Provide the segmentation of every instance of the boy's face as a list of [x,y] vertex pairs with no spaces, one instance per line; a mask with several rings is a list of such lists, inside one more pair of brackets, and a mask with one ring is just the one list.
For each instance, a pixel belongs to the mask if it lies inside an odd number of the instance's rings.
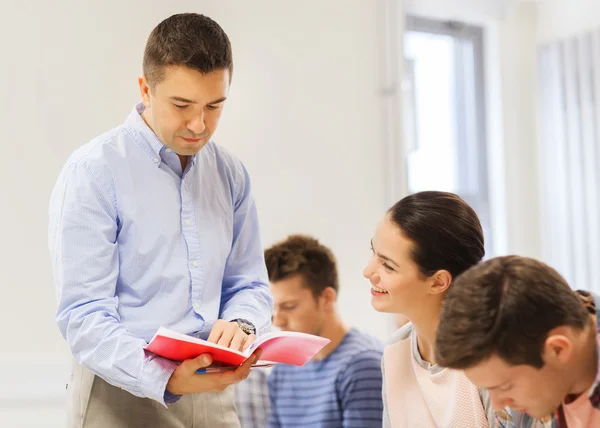
[[164,78],[153,86],[149,85],[144,75],[138,79],[143,102],[146,108],[143,117],[162,143],[181,156],[190,156],[196,154],[206,145],[217,128],[223,109],[223,105],[228,95],[230,78],[229,70],[223,69],[204,74],[196,70],[183,66],[169,66],[164,68]]
[[326,303],[324,297],[315,298],[309,288],[304,285],[304,278],[300,275],[295,275],[279,281],[271,282],[270,287],[274,300],[273,325],[278,328],[285,331],[292,331],[306,333],[316,335],[320,335],[325,319],[325,309]]
[[551,415],[559,406],[569,391],[568,382],[569,377],[564,368],[546,361],[545,365],[539,369],[529,365],[510,365],[495,354],[488,359],[464,371],[466,376],[470,379],[472,383],[489,391],[491,403],[495,410],[500,410],[508,407],[519,412],[524,413],[536,418],[540,418]]

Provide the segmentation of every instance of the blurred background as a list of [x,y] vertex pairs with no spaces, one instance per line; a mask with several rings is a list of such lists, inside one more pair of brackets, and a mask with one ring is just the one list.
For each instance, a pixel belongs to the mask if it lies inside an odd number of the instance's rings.
[[393,330],[392,318],[371,309],[368,282],[361,275],[370,253],[369,242],[376,224],[389,206],[412,191],[436,189],[458,192],[476,209],[485,225],[487,257],[513,253],[539,258],[555,266],[576,288],[600,289],[591,276],[600,254],[599,201],[600,147],[600,3],[596,0],[344,0],[253,0],[140,1],[4,0],[0,4],[0,143],[4,159],[0,174],[0,220],[5,244],[0,247],[1,333],[0,350],[0,427],[64,427],[64,396],[71,356],[54,322],[56,300],[47,245],[47,210],[50,193],[60,169],[75,148],[122,122],[139,98],[137,85],[145,39],[158,22],[176,12],[200,12],[213,18],[225,29],[233,44],[235,69],[230,96],[215,140],[241,157],[250,172],[259,209],[264,247],[292,233],[310,233],[332,248],[339,261],[341,280],[340,309],[345,321],[385,340]]

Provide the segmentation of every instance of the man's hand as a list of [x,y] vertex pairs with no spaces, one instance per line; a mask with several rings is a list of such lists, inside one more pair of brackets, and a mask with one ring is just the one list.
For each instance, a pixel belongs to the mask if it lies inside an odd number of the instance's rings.
[[229,386],[239,382],[247,378],[250,372],[252,365],[260,358],[261,350],[258,350],[235,370],[230,370],[219,373],[200,374],[196,374],[197,369],[206,368],[212,364],[212,357],[208,354],[200,355],[199,357],[182,362],[173,373],[170,378],[166,388],[171,394],[178,395],[206,392],[221,392]]
[[236,322],[229,322],[222,320],[217,320],[214,325],[209,336],[208,341],[226,347],[240,351],[246,350],[254,341],[256,337],[254,334],[247,335],[244,331],[242,331]]

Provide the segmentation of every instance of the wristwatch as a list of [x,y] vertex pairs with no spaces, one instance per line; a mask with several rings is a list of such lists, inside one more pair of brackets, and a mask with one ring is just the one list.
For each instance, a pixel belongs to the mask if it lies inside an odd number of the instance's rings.
[[254,325],[249,321],[245,319],[235,319],[231,322],[236,322],[242,331],[248,335],[252,334],[256,334],[256,329]]

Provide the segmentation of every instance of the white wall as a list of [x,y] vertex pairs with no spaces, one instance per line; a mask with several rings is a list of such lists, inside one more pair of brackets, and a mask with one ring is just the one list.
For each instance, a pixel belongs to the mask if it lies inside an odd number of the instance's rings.
[[588,30],[596,29],[600,27],[600,2],[596,0],[544,0],[539,2],[538,9],[538,39],[540,43],[562,39],[579,34]]
[[502,18],[505,12],[507,0],[405,0],[404,7],[409,13],[444,20],[453,20],[466,22],[483,21],[489,21]]
[[537,129],[536,114],[537,100],[536,96],[537,80],[536,8],[533,2],[515,2],[512,6],[508,7],[504,18],[499,21],[498,32],[500,63],[503,133],[502,144],[504,148],[505,174],[507,253],[514,253],[539,258],[541,254],[540,202],[537,142]]
[[122,122],[138,98],[136,86],[145,38],[160,20],[176,12],[191,11],[206,13],[222,25],[232,40],[236,64],[230,99],[216,140],[236,153],[245,162],[252,176],[262,224],[264,246],[294,231],[314,234],[333,249],[339,259],[342,284],[340,307],[345,320],[383,338],[387,336],[389,319],[371,310],[368,285],[360,273],[368,255],[368,243],[375,224],[391,201],[386,195],[386,174],[381,167],[385,158],[379,57],[376,2],[339,0],[291,2],[272,0],[242,2],[233,0],[168,2],[155,0],[86,2],[78,1],[13,1],[0,3],[0,47],[5,60],[0,68],[0,138],[5,165],[0,169],[1,221],[5,245],[0,250],[2,305],[0,313],[4,344],[0,353],[0,426],[61,426],[61,399],[70,356],[54,323],[55,296],[46,241],[48,197],[59,170],[71,151],[96,135]]

